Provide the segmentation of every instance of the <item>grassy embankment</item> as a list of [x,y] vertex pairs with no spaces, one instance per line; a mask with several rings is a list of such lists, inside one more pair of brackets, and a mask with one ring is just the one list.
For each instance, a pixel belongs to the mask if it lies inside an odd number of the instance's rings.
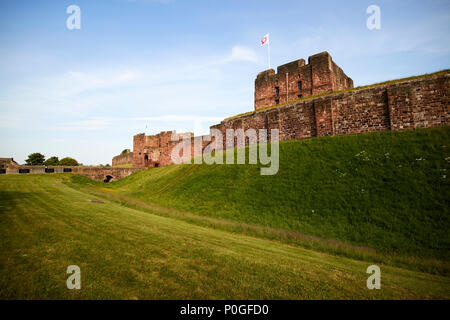
[[156,168],[140,172],[127,178],[108,185],[96,183],[82,177],[74,178],[72,186],[87,188],[91,191],[134,208],[156,210],[163,215],[173,216],[202,225],[269,238],[360,259],[368,259],[440,274],[448,274],[450,257],[449,214],[450,191],[447,171],[450,167],[450,127],[409,131],[375,133],[358,135],[327,137],[280,143],[280,170],[275,176],[260,176],[259,165],[187,165]]
[[[207,298],[248,299],[322,299],[449,298],[450,278],[382,265],[382,290],[367,290],[366,285],[368,263],[267,240],[199,226],[183,221],[124,207],[112,201],[92,202],[93,196],[69,187],[64,182],[68,175],[54,175],[0,176],[0,232],[2,241],[0,248],[0,299],[157,299],[180,298],[203,299]],[[67,290],[66,285],[66,267],[74,264],[81,268],[81,290]]]
[[[97,183],[80,176],[68,174],[18,176],[0,176],[0,233],[2,240],[0,252],[0,298],[331,298],[449,298],[450,281],[448,277],[449,245],[448,179],[450,128],[437,128],[402,132],[390,132],[352,136],[330,137],[280,143],[280,170],[276,176],[260,176],[259,165],[187,165],[150,169],[110,184]],[[70,263],[80,265],[82,272],[82,291],[68,291],[65,286],[65,270]],[[368,290],[365,285],[367,265],[378,263],[382,271],[382,290]],[[103,199],[104,203],[90,202],[94,198]]]

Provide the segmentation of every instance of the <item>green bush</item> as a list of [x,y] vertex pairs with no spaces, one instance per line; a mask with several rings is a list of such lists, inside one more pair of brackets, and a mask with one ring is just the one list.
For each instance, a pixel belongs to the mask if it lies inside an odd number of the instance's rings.
[[31,153],[26,160],[26,164],[29,165],[37,166],[38,165],[44,165],[45,157],[43,154],[39,153]]
[[59,161],[59,165],[62,166],[76,166],[80,165],[78,163],[75,159],[69,157],[65,157]]
[[59,162],[59,161],[58,157],[54,156],[52,157],[51,157],[44,162],[44,165],[47,166],[58,166]]

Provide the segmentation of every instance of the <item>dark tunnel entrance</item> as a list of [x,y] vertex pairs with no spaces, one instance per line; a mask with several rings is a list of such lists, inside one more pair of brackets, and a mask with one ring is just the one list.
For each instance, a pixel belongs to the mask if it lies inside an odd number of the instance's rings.
[[107,175],[106,177],[105,175],[104,181],[105,183],[109,183],[113,178],[111,175]]

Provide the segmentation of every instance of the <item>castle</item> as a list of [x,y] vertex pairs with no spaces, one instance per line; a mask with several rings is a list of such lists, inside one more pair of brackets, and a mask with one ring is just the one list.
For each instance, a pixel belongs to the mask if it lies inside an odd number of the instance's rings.
[[[226,129],[278,129],[280,140],[288,140],[333,135],[353,134],[357,133],[430,127],[450,124],[450,94],[449,90],[450,71],[446,70],[432,75],[396,81],[360,88],[353,89],[353,81],[334,63],[327,51],[308,57],[308,64],[302,59],[279,66],[276,74],[273,68],[259,73],[255,81],[254,112],[226,119],[210,128],[219,130],[225,138]],[[112,166],[126,165],[135,168],[145,168],[172,165],[171,152],[179,140],[173,141],[171,137],[197,139],[190,133],[178,134],[170,131],[148,136],[142,133],[133,137],[133,152],[127,152],[113,158]],[[209,143],[203,142],[202,151]],[[221,144],[226,147],[225,139]]]
[[[277,73],[272,69],[259,73],[255,81],[255,90],[254,111],[226,119],[209,128],[222,132],[223,141],[215,141],[222,150],[230,146],[226,136],[226,130],[269,129],[279,129],[279,140],[289,140],[334,135],[354,134],[368,132],[422,128],[450,125],[450,69],[433,74],[392,81],[360,88],[353,88],[353,81],[334,63],[327,51],[308,57],[308,65],[303,58],[277,67]],[[143,133],[135,135],[133,139],[133,151],[126,149],[112,160],[113,168],[99,167],[63,167],[25,166],[17,164],[12,158],[0,158],[0,174],[52,173],[69,172],[80,174],[99,181],[108,181],[120,179],[142,169],[173,164],[171,154],[181,139],[190,141],[191,150],[187,157],[195,156],[199,150],[203,151],[210,143],[212,135],[195,137],[190,132],[178,134],[174,131],[166,131],[155,135],[147,136]]]

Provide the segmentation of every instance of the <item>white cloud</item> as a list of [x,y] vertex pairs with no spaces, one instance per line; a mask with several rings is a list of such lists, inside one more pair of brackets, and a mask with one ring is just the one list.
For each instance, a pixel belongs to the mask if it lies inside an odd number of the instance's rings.
[[230,56],[225,60],[228,61],[247,61],[256,63],[258,62],[258,58],[255,52],[251,49],[239,46],[234,46],[232,49]]

